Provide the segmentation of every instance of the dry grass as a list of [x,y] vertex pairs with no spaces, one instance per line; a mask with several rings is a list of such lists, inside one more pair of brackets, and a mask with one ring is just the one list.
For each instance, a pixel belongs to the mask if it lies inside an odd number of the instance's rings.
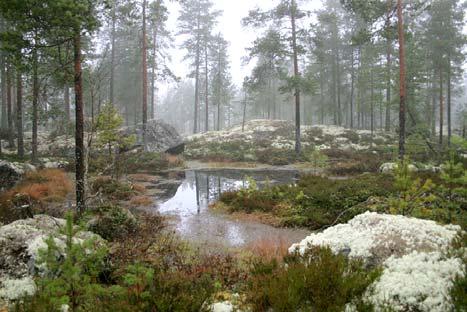
[[129,204],[133,207],[146,207],[151,206],[154,202],[152,198],[147,196],[136,196],[131,199]]
[[146,191],[146,189],[144,185],[140,184],[132,184],[132,189],[136,192],[142,194],[144,194]]
[[280,262],[288,253],[288,248],[290,244],[285,240],[281,238],[276,239],[268,238],[264,238],[266,239],[261,239],[252,243],[247,246],[247,250],[249,250],[254,256],[259,258],[266,262],[274,259]]
[[62,170],[58,169],[45,169],[34,172],[27,173],[24,179],[16,186],[0,196],[0,204],[12,201],[14,197],[20,196],[28,199],[32,202],[58,202],[64,200],[71,191],[72,189],[72,184],[66,173]]

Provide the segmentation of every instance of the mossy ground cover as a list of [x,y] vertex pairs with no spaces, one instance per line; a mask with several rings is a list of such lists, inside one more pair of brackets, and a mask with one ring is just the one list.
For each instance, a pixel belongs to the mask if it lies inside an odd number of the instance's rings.
[[324,226],[330,225],[337,221],[344,222],[363,211],[350,208],[362,203],[372,196],[387,196],[395,191],[392,185],[392,177],[388,175],[375,175],[367,174],[348,180],[335,180],[324,177],[311,175],[303,176],[295,185],[282,185],[270,187],[261,190],[253,187],[241,191],[223,193],[220,198],[221,202],[226,205],[231,212],[240,211],[250,213],[256,211],[270,213],[281,219],[284,226],[294,226],[307,227],[311,229],[318,229]]
[[398,170],[393,174],[364,174],[344,180],[337,180],[319,176],[309,175],[302,176],[296,184],[274,186],[258,189],[255,184],[251,184],[247,189],[223,193],[219,200],[223,210],[232,213],[256,213],[269,214],[274,217],[273,225],[306,227],[315,230],[338,223],[343,223],[355,216],[368,210],[393,214],[399,214],[434,220],[446,224],[452,223],[461,225],[463,229],[467,229],[467,211],[466,172],[461,163],[455,164],[447,162],[440,173],[426,172],[409,172],[407,168]]

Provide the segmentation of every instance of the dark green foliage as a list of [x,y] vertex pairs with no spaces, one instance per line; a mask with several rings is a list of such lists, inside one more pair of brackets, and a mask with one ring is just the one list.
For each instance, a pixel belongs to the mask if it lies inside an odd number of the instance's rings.
[[254,266],[251,278],[248,285],[247,300],[253,307],[254,311],[294,311],[343,311],[347,303],[352,303],[361,306],[362,297],[366,289],[380,275],[380,270],[369,270],[364,267],[362,262],[349,259],[342,255],[334,255],[328,248],[315,248],[310,250],[303,256],[297,254],[290,256],[285,259],[286,266],[280,265],[275,261],[269,263],[257,262]]
[[116,205],[109,204],[107,205],[103,205],[92,211],[93,217],[89,223],[89,229],[103,238],[110,241],[120,238],[126,237],[137,229],[137,221],[130,212]]
[[113,179],[105,177],[100,177],[92,181],[91,188],[92,192],[96,193],[99,192],[107,198],[111,200],[127,200],[131,198],[137,192],[133,188],[131,184],[130,184]]
[[105,258],[107,253],[106,249],[92,240],[85,241],[81,243],[75,241],[73,223],[71,214],[68,214],[65,231],[66,237],[66,245],[64,250],[56,244],[53,238],[47,239],[47,249],[41,252],[43,264],[47,269],[44,275],[36,281],[38,289],[36,295],[26,300],[16,308],[19,311],[60,311],[62,305],[65,304],[69,305],[71,311],[106,311],[105,305],[111,302],[114,296],[121,293],[119,287],[106,287],[100,283],[99,276],[106,264]]
[[284,185],[276,186],[262,190],[255,190],[224,193],[220,198],[223,203],[227,204],[232,211],[242,211],[249,212],[258,211],[271,213],[280,217],[285,226],[305,226],[313,229],[317,229],[323,226],[332,224],[340,214],[339,222],[344,222],[363,211],[348,209],[365,201],[372,196],[387,196],[394,192],[391,176],[379,175],[363,175],[350,180],[337,180],[316,176],[309,175],[301,178],[296,185]]

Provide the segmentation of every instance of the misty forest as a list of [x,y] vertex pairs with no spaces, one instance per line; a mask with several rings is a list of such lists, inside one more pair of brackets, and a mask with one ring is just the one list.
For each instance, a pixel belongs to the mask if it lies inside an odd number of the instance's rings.
[[246,312],[358,312],[430,312],[467,311],[467,0],[0,0],[0,312],[101,312],[167,311]]

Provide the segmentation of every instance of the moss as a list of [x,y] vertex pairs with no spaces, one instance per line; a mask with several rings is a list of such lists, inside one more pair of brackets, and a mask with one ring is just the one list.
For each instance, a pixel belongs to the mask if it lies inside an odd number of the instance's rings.
[[332,224],[339,216],[340,222],[344,222],[363,211],[356,209],[349,209],[373,196],[388,196],[395,191],[392,185],[392,177],[383,175],[363,175],[350,180],[333,180],[322,177],[309,175],[303,177],[294,185],[283,185],[266,188],[262,190],[255,190],[228,192],[221,195],[220,200],[229,207],[230,212],[241,211],[249,213],[256,211],[270,213],[281,218],[283,226],[305,226],[315,230],[324,226]]

